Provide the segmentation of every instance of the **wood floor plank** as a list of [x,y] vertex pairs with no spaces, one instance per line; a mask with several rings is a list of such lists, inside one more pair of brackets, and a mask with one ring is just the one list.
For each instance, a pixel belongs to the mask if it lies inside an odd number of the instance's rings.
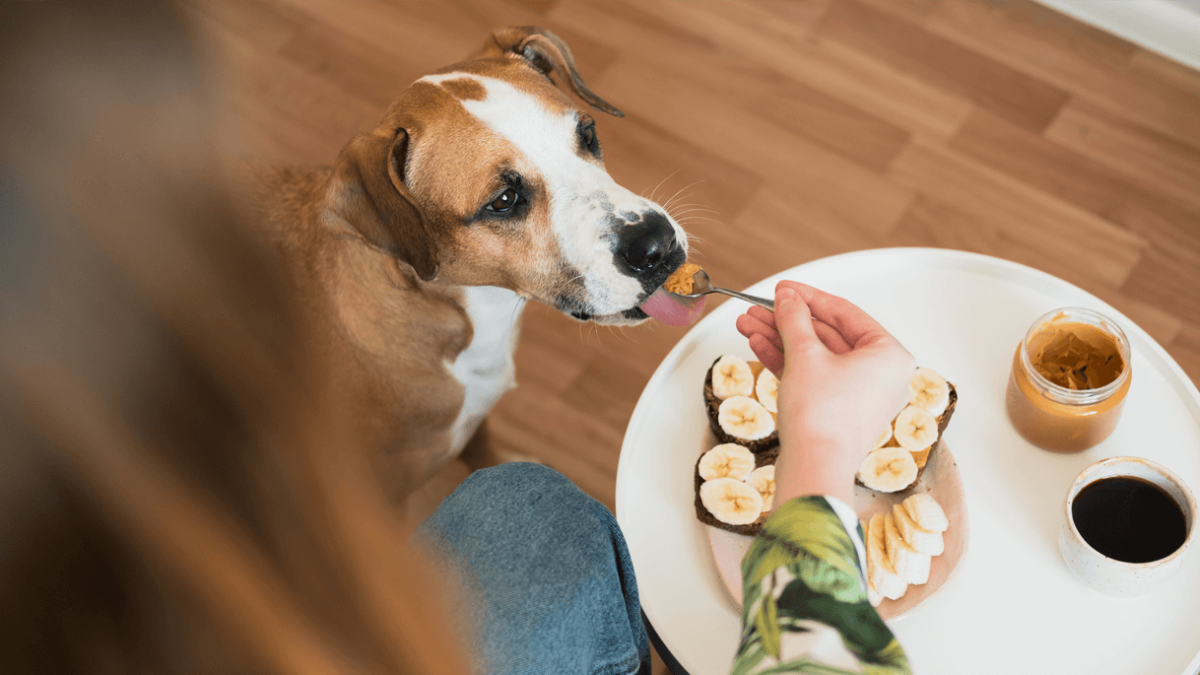
[[383,110],[406,88],[411,84],[413,68],[397,62],[395,58],[372,45],[326,23],[312,21],[301,27],[277,51],[278,56],[304,72],[323,79],[345,94],[370,102]]
[[918,246],[966,250],[1014,261],[1054,275],[1088,290],[1129,317],[1162,344],[1169,344],[1177,337],[1182,321],[1173,314],[1122,293],[1107,283],[1098,283],[1095,273],[1071,256],[1066,256],[1026,237],[1017,236],[1001,224],[983,219],[979,214],[922,193],[894,231],[887,236],[887,244],[894,246]]
[[1161,248],[1200,251],[1200,210],[1176,200],[1166,191],[1155,185],[1130,181],[1118,172],[1090,159],[986,113],[978,112],[969,118],[950,145],[954,149],[1032,186],[1070,202],[1145,238]]
[[[767,104],[756,108],[770,108],[770,93],[791,83],[807,85],[879,119],[910,132],[948,138],[972,107],[967,100],[950,94],[865,55],[832,42],[807,36],[807,29],[824,15],[827,0],[783,5],[802,9],[801,19],[780,20],[774,9],[780,5],[719,2],[687,3],[688,11],[681,14],[689,27],[718,46],[715,50],[688,52],[683,45],[673,45],[672,54],[676,73],[692,80],[696,87],[709,87],[715,78],[721,81],[724,91],[740,100],[768,98]],[[621,38],[622,50],[661,55],[662,49],[640,35]],[[641,7],[655,8],[664,14],[674,3],[642,3]]]
[[1148,78],[1173,87],[1184,93],[1194,96],[1200,96],[1200,71],[1167,57],[1145,49],[1138,49],[1131,61],[1131,75],[1138,78]]
[[703,30],[684,20],[670,20],[655,12],[653,4],[615,0],[601,3],[579,2],[558,3],[545,15],[553,27],[566,27],[595,36],[627,58],[650,54],[672,53],[687,57],[716,52],[719,48],[718,36],[704,35]]
[[[670,39],[673,45],[671,73],[662,76],[688,78],[696,87],[713,88],[725,99],[740,101],[747,110],[756,111],[766,119],[811,141],[875,170],[881,170],[907,140],[906,131],[836,98],[785,76],[777,70],[779,56],[792,51],[795,34],[772,35],[772,59],[754,59],[754,49],[743,39],[749,34],[755,42],[763,41],[763,25],[779,25],[772,13],[745,9],[761,9],[756,5],[731,12],[729,3],[690,3],[681,23],[689,30],[685,39],[676,32],[664,37],[653,24],[639,23],[639,33],[613,38],[633,59],[643,59],[644,68],[651,71],[658,67],[659,40]],[[574,3],[553,15],[558,22],[594,22],[598,13]],[[676,9],[673,3],[642,3],[631,7],[614,2],[610,7],[623,8],[622,12],[636,16],[646,13],[656,16]],[[611,22],[618,9],[609,9],[600,15]],[[801,6],[823,8],[823,4],[801,2]],[[805,16],[814,21],[820,13],[810,12]],[[656,55],[646,61],[646,52]],[[720,90],[712,86],[719,81]]]
[[1160,75],[1161,70],[1148,63],[1139,68],[1133,66],[1138,49],[1132,44],[1052,11],[1029,0],[997,3],[949,2],[925,24],[929,30],[958,45],[971,48],[992,61],[1047,82],[1060,90],[1116,110],[1178,140],[1195,144],[1200,137],[1200,92],[1182,90]]
[[[955,207],[970,218],[954,218],[952,214],[929,211],[929,203],[924,203],[925,221],[934,225],[940,217],[955,223],[944,228],[962,231],[961,236],[975,236],[969,232],[976,227],[991,227],[1005,240],[1017,242],[1029,251],[1045,251],[1061,260],[1061,264],[1115,289],[1126,281],[1147,244],[1145,239],[1077,207],[950,149],[918,142],[905,151],[893,165],[889,176],[898,182]],[[922,209],[919,202],[913,206],[918,213]]]
[[325,79],[304,71],[261,46],[236,30],[217,23],[202,21],[205,37],[214,47],[223,51],[226,60],[239,64],[237,72],[223,77],[224,83],[231,91],[227,95],[246,134],[254,140],[255,148],[261,158],[277,162],[329,165],[352,136],[374,127],[382,113],[382,107],[349,95]]
[[945,140],[955,133],[974,107],[967,97],[935,86],[888,63],[832,40],[815,38],[800,44],[795,53],[779,59],[778,68],[790,77],[814,87],[913,134]]
[[192,17],[212,22],[207,28],[218,26],[225,32],[252,39],[255,45],[264,52],[271,52],[277,49],[294,35],[297,29],[312,22],[312,17],[274,0],[185,0],[180,6]]
[[556,397],[545,395],[532,387],[515,389],[503,398],[489,417],[489,428],[493,442],[500,450],[535,455],[547,464],[561,472],[611,510],[615,510],[615,477],[623,430],[598,421],[590,411],[582,410]]
[[736,100],[724,95],[717,86],[703,91],[673,76],[666,66],[650,70],[644,63],[635,65],[619,63],[596,85],[617,100],[641,102],[636,107],[628,106],[627,112],[643,116],[686,137],[703,139],[709,151],[749,172],[768,178],[785,177],[805,191],[810,199],[830,203],[836,201],[849,216],[864,227],[884,231],[891,227],[911,198],[910,193],[889,183],[873,172],[844,157],[763,119]]
[[[635,6],[638,10],[658,17],[661,23],[686,27],[688,31],[706,38],[721,50],[739,43],[742,35],[752,35],[759,41],[768,41],[774,44],[791,43],[800,39],[819,21],[833,0],[771,0],[767,2],[729,2],[725,0],[666,0],[652,3],[637,2]],[[617,7],[617,3],[605,3],[605,7]]]
[[1171,192],[1173,198],[1192,205],[1200,205],[1200,146],[1191,146],[1118,114],[1112,110],[1075,99],[1064,108],[1044,134],[1047,139],[1118,172],[1124,176],[1156,189]]
[[598,129],[609,172],[619,183],[636,192],[665,205],[670,204],[669,211],[683,223],[703,225],[710,219],[726,219],[736,215],[764,181],[758,175],[728,161],[712,151],[708,136],[698,137],[678,134],[672,127],[657,125],[639,114],[631,114],[621,119],[602,119],[598,121]]
[[795,184],[781,180],[769,184],[759,191],[726,232],[726,239],[739,241],[721,242],[723,276],[729,277],[732,288],[743,288],[760,279],[805,262],[850,251],[881,246],[879,236],[860,227],[836,208],[810,200]]
[[1139,50],[1137,46],[1112,34],[1070,18],[1032,0],[1009,0],[1001,3],[942,2],[921,24],[924,28],[957,44],[969,47],[992,59],[1026,73],[1035,74],[1062,88],[1069,83],[1100,83],[1126,71],[1131,60]]
[[[1174,313],[1185,321],[1200,324],[1200,250],[1173,247],[1168,244],[1156,244],[1145,251],[1143,258],[1131,273],[1122,288],[1125,293],[1142,298]],[[1192,221],[1191,228],[1200,229],[1199,221]],[[1193,230],[1192,234],[1200,235]]]
[[938,11],[944,0],[898,1],[892,0],[857,0],[863,4],[868,5],[875,9],[888,13],[915,23],[920,23]]
[[1193,382],[1200,382],[1200,323],[1187,322],[1183,325],[1175,341],[1167,346],[1168,351],[1183,369]]
[[909,133],[818,90],[800,83],[787,82],[748,98],[747,104],[769,121],[835,153],[842,155],[872,170],[883,171],[910,139]]
[[320,19],[331,26],[390,55],[406,68],[423,75],[462,59],[481,45],[484,35],[465,23],[453,5],[422,7],[415,5],[395,5],[374,0],[346,3],[335,0],[282,0],[296,10]]
[[854,0],[841,0],[833,4],[814,32],[819,36],[836,40],[973,101],[976,105],[1016,124],[1034,131],[1041,131],[1067,101],[1067,94],[1059,89],[970,49],[933,34],[914,24]]

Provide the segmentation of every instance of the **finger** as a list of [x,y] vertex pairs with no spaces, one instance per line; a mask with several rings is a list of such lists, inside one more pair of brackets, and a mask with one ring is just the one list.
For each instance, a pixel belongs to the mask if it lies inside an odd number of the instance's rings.
[[818,346],[825,349],[815,332],[812,317],[807,303],[803,297],[796,289],[786,286],[787,282],[781,282],[776,291],[776,309],[775,323],[783,339],[785,355],[795,350],[803,350]]
[[807,285],[789,281],[782,281],[776,288],[791,288],[804,299],[812,316],[834,328],[853,349],[859,347],[890,334],[883,326],[861,309],[843,298],[829,294]]
[[[832,327],[814,318],[814,329],[817,335],[829,350],[837,354],[843,354],[851,351],[851,347],[841,335]],[[748,316],[757,322],[771,328],[771,333],[758,331],[774,341],[777,347],[782,348],[782,339],[778,337],[778,333],[775,329],[775,313],[757,306],[751,306],[743,316]],[[742,332],[748,337],[748,333]],[[739,317],[739,322],[743,321]]]
[[783,343],[782,338],[774,327],[766,325],[756,317],[748,314],[742,314],[736,321],[736,327],[741,334],[748,338],[757,335],[763,336],[777,348],[783,350]]
[[775,316],[774,312],[752,304],[749,308],[746,313],[768,326],[776,329]]
[[785,359],[782,351],[761,334],[755,334],[749,338],[749,346],[761,363],[769,370],[778,377],[783,377]]
[[833,353],[839,355],[848,353],[854,349],[852,347],[835,328],[814,318],[813,323],[814,329],[818,337],[825,346]]

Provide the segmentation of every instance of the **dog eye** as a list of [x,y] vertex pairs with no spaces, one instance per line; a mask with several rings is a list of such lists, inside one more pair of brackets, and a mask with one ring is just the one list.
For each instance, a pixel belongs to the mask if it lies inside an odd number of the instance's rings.
[[579,128],[579,134],[581,142],[588,150],[594,154],[598,152],[599,146],[594,123],[590,123]]
[[513,188],[508,188],[497,198],[486,207],[491,211],[501,213],[505,213],[509,211],[518,203],[520,198],[518,193]]

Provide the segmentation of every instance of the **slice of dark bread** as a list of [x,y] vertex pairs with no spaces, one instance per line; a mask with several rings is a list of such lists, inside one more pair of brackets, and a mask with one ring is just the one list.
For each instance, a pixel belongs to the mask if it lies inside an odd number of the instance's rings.
[[[702,523],[735,533],[753,536],[761,529],[763,523],[769,513],[762,514],[758,520],[753,523],[742,525],[733,525],[720,521],[713,516],[702,503],[700,495],[700,487],[704,482],[699,473],[699,464],[700,458],[698,458],[694,468],[694,486],[695,496],[694,500],[697,517]],[[778,447],[755,454],[755,467],[758,468],[763,466],[775,464],[779,453]]]
[[[910,489],[918,483],[923,475],[933,454],[940,446],[942,437],[955,411],[958,398],[956,388],[953,384],[947,382],[949,389],[949,400],[946,408],[938,418],[938,435],[925,457],[921,458],[914,452],[914,458],[919,466],[917,476],[912,483],[896,492],[901,492]],[[881,447],[898,447],[899,445],[894,437]],[[867,487],[856,476],[855,483],[860,486]]]
[[752,441],[735,437],[725,432],[720,426],[718,420],[719,408],[722,401],[714,394],[712,386],[712,370],[719,358],[712,363],[707,371],[703,391],[709,425],[713,433],[721,443],[735,443],[745,447],[755,454],[778,447],[779,443],[778,428],[765,438]]

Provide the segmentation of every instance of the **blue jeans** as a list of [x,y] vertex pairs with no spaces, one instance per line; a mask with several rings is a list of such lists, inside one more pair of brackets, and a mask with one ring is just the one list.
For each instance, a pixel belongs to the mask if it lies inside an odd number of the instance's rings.
[[457,614],[460,627],[470,636],[476,672],[498,675],[544,673],[558,675],[646,675],[650,674],[650,646],[642,620],[632,565],[622,534],[612,514],[558,472],[537,464],[511,463],[475,472],[421,525],[414,538],[439,567],[446,569],[464,589]]

